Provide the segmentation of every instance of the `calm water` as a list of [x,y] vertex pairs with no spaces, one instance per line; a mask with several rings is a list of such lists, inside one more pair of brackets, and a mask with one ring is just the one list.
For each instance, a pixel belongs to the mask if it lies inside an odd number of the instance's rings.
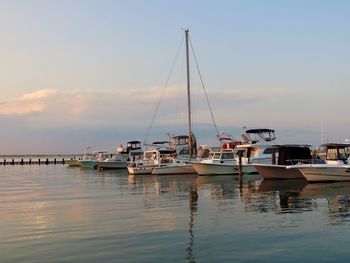
[[208,177],[191,176],[128,176],[126,171],[106,171],[84,170],[53,165],[49,166],[0,166],[0,256],[0,262],[186,262],[347,262],[350,255],[349,245],[350,239],[350,183],[314,184],[307,184],[303,181],[263,181],[257,176],[246,176],[241,187],[236,177],[230,176]]

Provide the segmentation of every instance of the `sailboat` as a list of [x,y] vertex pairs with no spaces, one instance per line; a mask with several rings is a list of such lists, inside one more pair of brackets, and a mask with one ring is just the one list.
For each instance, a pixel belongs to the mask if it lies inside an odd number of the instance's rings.
[[189,28],[185,32],[186,53],[187,83],[187,92],[188,114],[188,145],[189,157],[187,160],[182,158],[172,157],[167,163],[163,163],[156,167],[152,170],[152,174],[157,175],[182,174],[196,174],[196,170],[192,166],[191,160],[193,159],[196,152],[196,148],[195,139],[194,135],[192,131],[191,110],[190,76],[189,59]]

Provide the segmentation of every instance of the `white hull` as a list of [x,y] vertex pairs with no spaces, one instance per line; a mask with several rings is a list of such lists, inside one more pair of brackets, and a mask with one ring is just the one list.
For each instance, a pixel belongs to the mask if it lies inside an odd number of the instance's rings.
[[114,161],[105,162],[101,161],[103,162],[97,162],[97,165],[99,169],[123,169],[127,168],[127,164],[128,165],[126,161],[118,161],[112,162]]
[[141,175],[148,174],[152,174],[152,172],[154,168],[153,166],[133,167],[129,166],[127,167],[128,169],[128,173],[131,174],[135,175],[140,174],[140,175],[143,174]]
[[309,182],[335,181],[350,181],[350,166],[346,165],[324,165],[320,164],[322,165],[311,165],[308,167],[304,167],[298,168],[298,169]]
[[177,164],[175,165],[168,165],[157,167],[154,168],[152,172],[153,175],[161,175],[180,174],[196,174],[196,170],[192,167],[192,164],[180,164],[182,165]]
[[254,164],[255,169],[256,169],[260,176],[261,176],[265,179],[305,179],[301,172],[297,169],[290,167],[292,166],[278,165],[257,164]]
[[192,165],[196,172],[200,175],[223,175],[238,174],[238,170],[236,165],[220,164],[199,163],[193,163]]

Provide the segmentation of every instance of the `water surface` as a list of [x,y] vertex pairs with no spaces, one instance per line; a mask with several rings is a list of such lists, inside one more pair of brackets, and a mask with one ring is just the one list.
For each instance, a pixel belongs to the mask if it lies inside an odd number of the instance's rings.
[[246,176],[241,185],[236,176],[218,176],[214,177],[190,175],[158,176],[128,176],[127,170],[100,171],[66,167],[62,165],[34,166],[0,166],[0,231],[1,235],[0,246],[1,262],[206,262],[346,262],[350,254],[348,247],[350,239],[350,183],[308,184],[304,180],[281,181],[262,181],[258,175]]

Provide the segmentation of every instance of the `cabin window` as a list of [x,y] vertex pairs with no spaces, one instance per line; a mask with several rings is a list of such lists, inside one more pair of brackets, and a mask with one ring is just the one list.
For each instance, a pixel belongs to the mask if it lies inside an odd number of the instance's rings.
[[222,153],[221,159],[233,159],[234,157],[233,153]]
[[189,149],[188,148],[184,148],[180,150],[178,154],[178,155],[182,156],[185,155],[189,155]]
[[274,150],[276,149],[274,148],[266,148],[263,153],[264,154],[271,154],[277,151]]
[[220,153],[214,153],[213,159],[220,159]]
[[339,148],[338,159],[341,160],[346,160],[347,158],[346,148]]
[[330,160],[338,160],[338,156],[337,149],[335,148],[328,148],[327,151],[327,159]]

